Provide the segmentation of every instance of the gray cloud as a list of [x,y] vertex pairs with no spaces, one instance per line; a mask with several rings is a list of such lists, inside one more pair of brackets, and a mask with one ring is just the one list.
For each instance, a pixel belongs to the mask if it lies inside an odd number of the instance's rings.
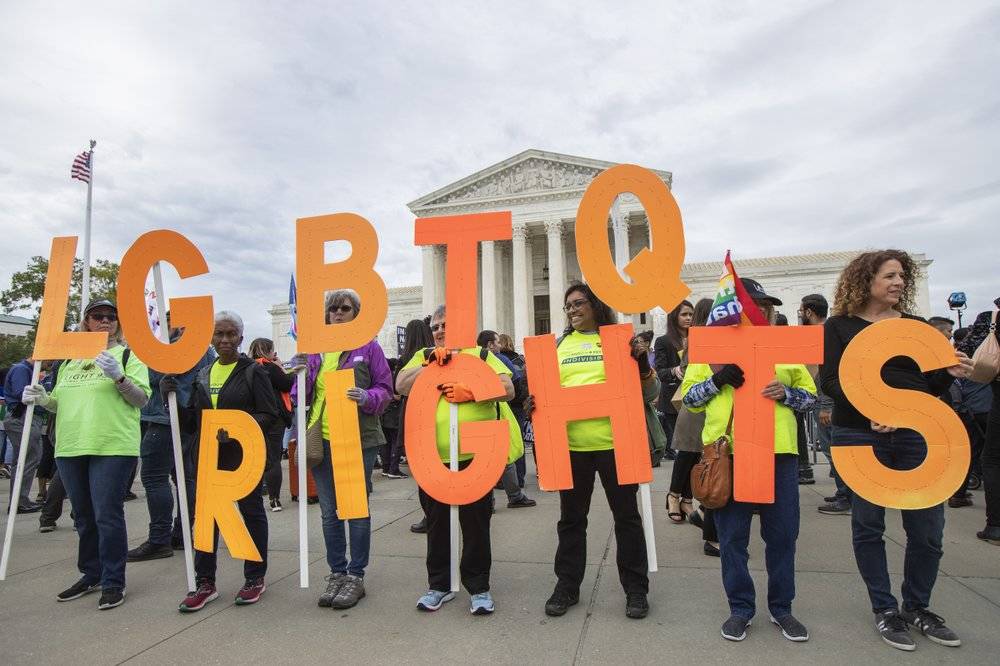
[[1000,59],[1000,12],[989,2],[915,2],[886,7],[857,2],[679,4],[648,2],[604,7],[518,2],[487,8],[450,3],[163,3],[66,5],[55,17],[24,2],[0,7],[0,32],[7,54],[0,62],[0,221],[5,249],[0,284],[35,254],[47,254],[51,236],[81,233],[85,186],[68,178],[70,162],[92,136],[97,139],[94,255],[117,259],[138,234],[154,228],[175,228],[200,245],[212,274],[180,284],[168,270],[170,294],[214,293],[217,305],[242,312],[250,335],[270,334],[267,308],[285,298],[293,261],[296,218],[349,210],[369,218],[381,236],[379,268],[390,287],[418,283],[421,266],[406,202],[530,147],[672,170],[686,227],[689,260],[718,260],[727,246],[743,257],[892,245],[927,253],[933,259],[931,303],[942,311],[948,291],[966,289],[973,309],[985,309],[999,290],[993,266],[1000,185],[992,173],[1000,142],[996,64]]

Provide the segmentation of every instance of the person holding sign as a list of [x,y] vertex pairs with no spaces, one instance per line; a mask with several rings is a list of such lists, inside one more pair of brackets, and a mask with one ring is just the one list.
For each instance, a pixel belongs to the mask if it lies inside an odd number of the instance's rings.
[[[560,517],[557,528],[558,542],[554,565],[557,581],[554,591],[545,604],[545,614],[559,617],[579,601],[579,589],[584,577],[586,562],[586,531],[595,474],[599,477],[614,518],[619,577],[626,595],[626,615],[637,620],[648,615],[648,562],[645,537],[637,500],[638,484],[619,485],[617,476],[611,420],[606,416],[567,423],[567,430],[573,486],[570,490],[560,490]],[[569,287],[564,296],[564,307],[569,324],[557,343],[560,384],[565,387],[602,383],[606,381],[603,353],[599,327],[617,323],[612,308],[600,301],[587,284],[577,284]],[[631,340],[631,355],[636,360],[642,388],[642,399],[646,404],[657,397],[660,385],[649,363],[649,343],[639,335]],[[528,396],[524,409],[529,416],[534,410],[534,397]]]
[[[306,357],[306,404],[310,405],[307,427],[312,428],[322,419],[323,458],[312,470],[320,503],[327,562],[330,569],[325,590],[319,597],[318,606],[345,609],[355,606],[365,595],[364,574],[369,561],[371,538],[371,517],[342,520],[338,516],[330,443],[331,428],[344,427],[339,422],[330,423],[326,402],[327,393],[323,373],[346,369],[353,370],[355,385],[347,390],[347,398],[357,404],[364,476],[367,494],[371,492],[371,477],[377,452],[386,444],[379,417],[392,399],[392,375],[378,340],[372,340],[362,347],[350,351],[313,354]],[[331,292],[325,299],[326,321],[332,325],[354,321],[361,309],[360,298],[354,290],[344,289]],[[297,395],[297,387],[292,386],[293,400]],[[350,560],[348,560],[348,536],[350,540]]]
[[[416,353],[397,375],[396,392],[407,397],[424,367],[432,363],[447,365],[453,354],[462,353],[479,357],[497,374],[506,393],[501,399],[475,402],[469,387],[459,382],[444,383],[437,387],[441,394],[435,413],[437,450],[442,464],[450,464],[450,403],[458,403],[458,424],[475,421],[504,420],[508,423],[510,440],[506,462],[511,463],[523,454],[523,442],[518,424],[506,402],[515,396],[511,370],[490,351],[478,346],[459,350],[445,349],[445,305],[436,309],[431,319],[431,329],[436,347]],[[490,590],[491,549],[490,528],[493,492],[492,483],[486,493],[476,501],[459,506],[459,520],[462,536],[462,549],[460,567],[461,581],[471,596],[470,612],[475,615],[485,615],[494,612],[494,603]],[[421,488],[418,494],[427,519],[427,564],[429,590],[417,601],[417,608],[424,611],[435,611],[455,597],[450,580],[450,505],[437,500]],[[465,469],[472,462],[473,454],[458,453],[458,469]]]
[[[914,469],[924,461],[928,448],[923,436],[915,430],[878,424],[862,414],[846,397],[840,379],[841,358],[853,338],[874,323],[900,318],[923,320],[906,312],[913,307],[919,267],[907,253],[895,249],[861,253],[844,269],[838,280],[832,316],[824,324],[824,361],[820,374],[822,391],[833,399],[832,446],[864,445],[872,447],[876,458],[886,467],[897,470]],[[960,640],[940,616],[928,609],[941,558],[945,515],[943,503],[923,509],[901,511],[907,539],[904,569],[902,610],[892,593],[883,537],[885,529],[885,508],[849,491],[851,496],[853,544],[857,565],[868,591],[878,633],[887,644],[909,652],[917,648],[906,626],[912,625],[933,641],[946,646],[960,646]],[[892,388],[923,392],[937,396],[946,393],[954,378],[968,376],[972,366],[966,354],[956,352],[956,365],[926,373],[910,357],[896,357],[885,364],[881,373],[884,383]]]
[[122,605],[126,596],[125,572],[128,543],[124,510],[124,497],[139,455],[140,431],[140,410],[150,397],[148,368],[122,344],[115,304],[107,300],[90,302],[85,310],[81,330],[107,334],[107,348],[94,359],[73,359],[62,364],[51,395],[38,383],[25,388],[22,399],[55,414],[57,432],[55,458],[59,473],[72,504],[75,526],[79,538],[78,565],[83,577],[72,586],[57,595],[57,601],[70,601],[97,590],[102,592],[98,606],[102,610]]
[[[805,366],[800,364],[780,364],[775,366],[775,378],[762,389],[763,396],[775,402],[774,422],[774,502],[768,505],[733,500],[713,512],[720,545],[722,578],[732,616],[722,625],[721,633],[726,640],[743,641],[756,610],[754,584],[748,566],[748,548],[752,517],[755,512],[759,513],[762,537],[765,543],[765,561],[768,577],[768,608],[771,620],[788,640],[799,642],[809,640],[808,629],[791,614],[791,605],[795,595],[794,563],[800,516],[799,509],[797,428],[795,413],[805,411],[816,402],[816,385]],[[681,386],[684,406],[693,412],[704,411],[707,416],[700,440],[707,447],[727,436],[732,447],[731,427],[734,407],[734,392],[744,384],[744,372],[738,365],[728,364],[716,369],[707,364],[690,364]],[[767,293],[756,280],[741,278],[742,286],[769,323],[775,323],[775,307],[783,303]]]
[[[216,313],[211,343],[218,357],[211,365],[201,369],[194,382],[187,405],[179,405],[179,418],[182,431],[193,433],[199,431],[203,410],[219,409],[244,411],[255,419],[265,433],[279,418],[275,395],[266,371],[259,365],[239,352],[244,328],[242,319],[235,312],[224,311]],[[259,481],[257,487],[236,503],[262,561],[245,560],[244,565],[245,583],[234,598],[237,605],[255,604],[266,589],[264,578],[267,568],[268,524]],[[180,612],[196,612],[218,597],[215,582],[217,563],[218,526],[213,526],[212,552],[196,550],[194,560],[197,587],[182,600],[179,606]],[[242,446],[221,427],[216,434],[219,470],[237,470],[243,458]],[[166,375],[160,381],[160,393],[165,403],[170,392],[179,392],[179,382],[174,375]],[[199,457],[196,450],[194,460]]]

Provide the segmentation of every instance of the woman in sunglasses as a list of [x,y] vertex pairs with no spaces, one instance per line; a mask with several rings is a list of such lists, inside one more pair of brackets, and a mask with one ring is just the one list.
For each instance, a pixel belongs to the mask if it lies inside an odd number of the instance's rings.
[[25,388],[23,402],[31,402],[55,414],[58,437],[56,442],[55,457],[59,473],[72,504],[76,531],[79,537],[78,566],[82,576],[75,584],[57,595],[57,601],[71,601],[98,590],[102,592],[98,606],[101,611],[121,605],[126,597],[125,570],[128,545],[124,512],[124,497],[139,455],[140,431],[140,411],[150,396],[148,368],[123,346],[115,304],[107,300],[97,300],[87,306],[80,327],[82,331],[107,334],[107,348],[94,359],[64,361],[51,395],[38,383]]
[[[361,347],[350,351],[307,355],[306,404],[310,406],[307,425],[311,426],[322,419],[324,455],[322,461],[312,469],[319,497],[327,561],[330,568],[326,590],[319,597],[318,606],[345,609],[355,606],[365,595],[363,580],[369,558],[371,535],[371,518],[341,520],[338,516],[329,441],[331,429],[341,427],[336,421],[330,422],[325,408],[326,390],[323,373],[346,369],[354,370],[355,385],[347,390],[346,396],[357,404],[366,487],[371,493],[371,477],[377,452],[386,442],[379,418],[393,397],[392,374],[380,345],[374,339]],[[362,308],[358,294],[349,288],[331,292],[326,299],[326,322],[332,324],[346,323],[354,320]],[[348,540],[346,532],[350,535],[350,560],[348,560]],[[297,392],[297,386],[292,388],[293,400]]]

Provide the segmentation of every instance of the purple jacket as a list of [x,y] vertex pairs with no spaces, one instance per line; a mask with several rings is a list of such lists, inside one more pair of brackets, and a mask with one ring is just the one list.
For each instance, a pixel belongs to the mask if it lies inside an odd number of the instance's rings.
[[[343,353],[338,364],[338,369],[353,369],[359,365],[367,368],[370,379],[369,386],[358,386],[368,391],[368,398],[364,405],[359,408],[362,414],[377,416],[384,412],[393,397],[393,384],[392,375],[381,347],[373,340],[362,347]],[[311,354],[307,356],[306,393],[306,404],[311,405],[316,381],[322,362],[322,354]],[[297,398],[297,384],[292,387],[291,393],[293,404]]]

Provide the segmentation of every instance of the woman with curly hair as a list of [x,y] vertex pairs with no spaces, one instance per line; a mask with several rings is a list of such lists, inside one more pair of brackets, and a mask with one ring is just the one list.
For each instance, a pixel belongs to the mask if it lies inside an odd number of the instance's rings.
[[[875,423],[859,412],[847,399],[840,384],[839,369],[844,350],[856,335],[872,323],[899,318],[925,321],[911,313],[920,268],[907,253],[899,250],[884,250],[861,253],[844,269],[838,281],[832,315],[825,323],[824,361],[820,375],[822,391],[833,399],[832,446],[871,446],[877,459],[890,469],[907,470],[919,467],[926,455],[926,442],[918,431]],[[853,546],[858,569],[868,589],[877,631],[887,644],[907,652],[916,649],[907,627],[911,625],[933,641],[946,646],[960,646],[961,640],[945,624],[945,620],[928,609],[942,554],[942,539],[945,513],[943,503],[926,509],[902,510],[902,520],[907,539],[902,588],[903,604],[901,609],[892,593],[883,537],[885,529],[885,509],[851,492]],[[955,365],[923,374],[914,359],[902,356],[887,361],[881,375],[888,386],[939,395],[946,393],[954,378],[968,376],[973,364],[965,354],[956,351]]]

